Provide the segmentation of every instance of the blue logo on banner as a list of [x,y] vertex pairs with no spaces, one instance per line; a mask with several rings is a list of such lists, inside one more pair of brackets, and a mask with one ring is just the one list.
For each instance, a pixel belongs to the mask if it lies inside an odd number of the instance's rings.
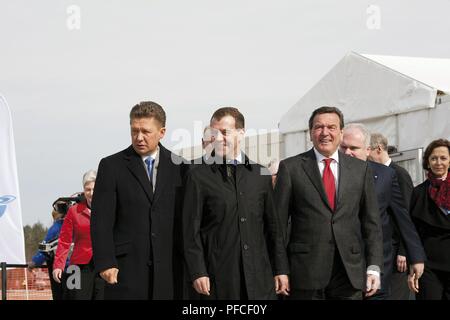
[[17,198],[14,196],[10,195],[0,196],[0,218],[2,217],[6,210],[7,206],[7,204],[15,200]]

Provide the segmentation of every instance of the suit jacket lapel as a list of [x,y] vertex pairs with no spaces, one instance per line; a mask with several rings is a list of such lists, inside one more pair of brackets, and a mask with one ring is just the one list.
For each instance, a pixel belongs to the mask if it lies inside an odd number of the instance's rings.
[[351,185],[352,171],[350,166],[347,160],[345,155],[343,153],[339,152],[339,166],[338,191],[336,207],[336,212],[338,211],[341,206],[343,202],[343,198],[347,193],[348,195],[347,187]]
[[153,196],[153,192],[152,187],[141,158],[134,150],[131,145],[126,151],[125,159],[129,161],[127,166],[128,168],[138,181],[142,187],[146,195],[150,202],[152,202]]
[[302,164],[305,172],[319,193],[325,204],[331,209],[324,189],[323,184],[315,155],[313,149],[312,149],[302,157]]
[[156,179],[155,184],[155,191],[153,200],[156,202],[160,196],[163,192],[165,184],[169,181],[170,171],[169,165],[172,160],[170,157],[170,152],[166,149],[159,143],[159,163],[158,163]]
[[248,172],[246,171],[253,169],[250,163],[250,161],[247,155],[243,154],[243,163],[236,166],[236,188],[238,193],[241,189],[245,189],[245,183],[248,181],[247,176]]

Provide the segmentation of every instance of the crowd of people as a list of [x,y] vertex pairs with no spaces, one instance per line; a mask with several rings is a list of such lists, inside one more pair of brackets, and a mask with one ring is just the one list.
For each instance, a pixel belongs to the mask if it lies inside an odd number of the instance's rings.
[[[344,124],[344,116],[338,108],[325,106],[314,110],[309,120],[309,131],[313,149],[281,161],[272,161],[266,168],[248,158],[241,148],[245,133],[245,118],[238,109],[230,107],[220,108],[213,113],[203,135],[203,156],[188,163],[159,143],[166,133],[166,116],[162,107],[154,102],[141,102],[132,108],[130,115],[131,146],[101,160],[97,171],[90,170],[82,177],[85,200],[71,207],[62,222],[61,217],[57,221],[61,229],[56,256],[49,262],[54,283],[68,281],[64,271],[67,266],[74,265],[80,269],[80,285],[73,290],[63,285],[66,299],[225,299],[229,300],[302,299],[310,300],[337,299],[341,300],[388,299],[448,300],[450,296],[450,214],[450,142],[445,139],[432,140],[423,153],[423,168],[427,173],[427,180],[414,188],[409,172],[390,159],[387,139],[380,133],[372,133],[361,123]],[[67,264],[69,248],[73,242],[73,252]]]

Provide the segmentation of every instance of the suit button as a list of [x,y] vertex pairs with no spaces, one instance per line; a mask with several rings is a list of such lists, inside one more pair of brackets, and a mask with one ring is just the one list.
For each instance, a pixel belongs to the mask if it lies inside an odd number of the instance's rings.
[[245,217],[241,217],[240,220],[241,222],[245,222],[246,220],[246,218]]
[[249,248],[250,247],[246,244],[243,246],[244,250],[248,250]]
[[151,235],[154,239],[156,236],[156,234],[155,233],[151,233]]
[[245,194],[242,192],[239,193],[241,197],[242,196]]

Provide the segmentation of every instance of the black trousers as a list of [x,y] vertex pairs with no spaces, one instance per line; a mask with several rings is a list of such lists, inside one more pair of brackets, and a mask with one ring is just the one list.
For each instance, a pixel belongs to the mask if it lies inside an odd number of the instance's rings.
[[351,284],[337,249],[336,247],[331,278],[329,283],[324,289],[308,290],[292,290],[289,299],[296,300],[362,300],[363,296],[362,291],[354,288]]
[[432,269],[426,267],[422,276],[419,280],[419,292],[416,296],[417,300],[450,300],[450,271],[443,271]]
[[64,283],[66,284],[64,298],[68,300],[104,300],[104,290],[105,282],[99,275],[95,273],[92,260],[91,263],[83,265],[77,265],[80,269],[80,288],[76,288],[70,289],[70,285],[68,282],[73,282],[73,274],[66,274],[65,281]]
[[63,298],[63,289],[64,277],[61,282],[61,283],[56,282],[53,278],[53,259],[49,259],[48,261],[47,259],[47,266],[51,288],[52,294],[52,299],[55,300],[62,300]]
[[391,293],[389,297],[387,298],[390,300],[414,300],[414,293],[412,293],[409,289],[407,282],[408,274],[408,272],[402,272],[404,273],[396,272],[394,271],[391,277]]

